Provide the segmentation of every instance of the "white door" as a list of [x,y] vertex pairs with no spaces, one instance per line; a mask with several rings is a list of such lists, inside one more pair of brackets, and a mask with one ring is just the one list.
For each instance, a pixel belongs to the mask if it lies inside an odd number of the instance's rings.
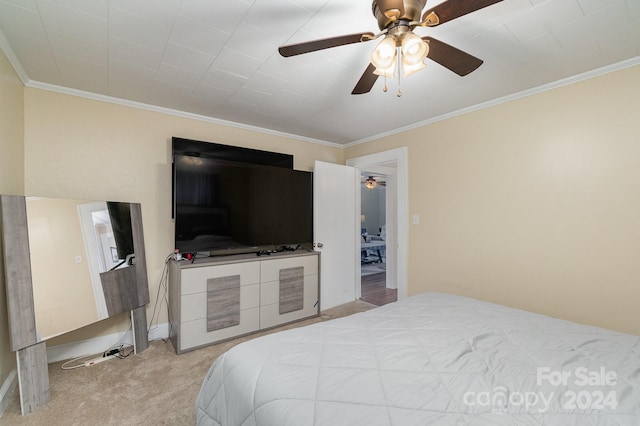
[[321,252],[320,285],[320,308],[323,310],[356,300],[356,265],[359,265],[359,256],[356,244],[359,225],[356,221],[356,213],[357,203],[356,190],[359,186],[359,176],[355,168],[341,165],[316,161],[314,171],[314,241],[316,245],[316,250]]

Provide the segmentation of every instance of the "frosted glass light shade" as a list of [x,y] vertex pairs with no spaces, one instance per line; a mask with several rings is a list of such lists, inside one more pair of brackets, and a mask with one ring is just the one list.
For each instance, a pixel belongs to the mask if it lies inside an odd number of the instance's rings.
[[371,63],[378,69],[387,69],[392,66],[395,62],[396,52],[396,43],[394,37],[388,36],[381,41],[371,54],[370,57]]
[[403,74],[406,78],[407,77],[416,73],[426,67],[426,65],[424,62],[420,62],[416,64],[407,64],[403,62],[402,66],[403,68]]
[[412,65],[422,63],[428,54],[429,50],[428,44],[415,34],[410,32],[403,37],[401,51],[402,49],[402,60],[403,64]]
[[385,68],[377,68],[374,70],[374,74],[385,77],[390,78],[394,78],[396,65],[396,61],[393,61],[389,67]]

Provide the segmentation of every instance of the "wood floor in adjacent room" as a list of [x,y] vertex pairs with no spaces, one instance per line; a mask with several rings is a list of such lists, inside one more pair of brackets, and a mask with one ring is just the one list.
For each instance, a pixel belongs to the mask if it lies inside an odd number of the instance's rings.
[[368,302],[377,306],[381,306],[393,302],[397,301],[397,289],[392,289],[386,288],[386,272],[380,272],[367,275],[361,276],[361,300]]

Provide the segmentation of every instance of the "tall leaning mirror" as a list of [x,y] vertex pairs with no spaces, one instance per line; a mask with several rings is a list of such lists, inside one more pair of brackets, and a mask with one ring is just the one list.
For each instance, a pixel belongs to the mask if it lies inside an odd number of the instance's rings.
[[50,399],[49,390],[45,340],[124,312],[130,312],[133,325],[134,349],[138,353],[148,347],[146,309],[149,299],[141,208],[140,203],[129,203],[0,195],[0,222],[11,348],[17,354],[22,414],[34,411]]
[[[129,203],[29,197],[25,199],[31,263],[34,307],[38,340],[42,341],[85,326],[125,311],[125,307],[120,301],[119,295],[108,287],[107,273],[128,268],[135,262]],[[128,285],[135,286],[135,281],[129,280]]]

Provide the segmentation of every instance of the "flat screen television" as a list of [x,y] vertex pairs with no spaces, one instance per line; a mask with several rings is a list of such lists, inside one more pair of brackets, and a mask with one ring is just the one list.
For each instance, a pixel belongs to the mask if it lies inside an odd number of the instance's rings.
[[235,252],[269,250],[300,245],[310,247],[313,239],[313,173],[286,168],[179,154],[174,154],[175,248],[182,253],[188,253],[208,251],[212,254],[224,254],[231,250]]
[[126,260],[128,255],[133,255],[135,251],[134,249],[130,207],[129,203],[106,201],[107,208],[113,232],[118,259]]

